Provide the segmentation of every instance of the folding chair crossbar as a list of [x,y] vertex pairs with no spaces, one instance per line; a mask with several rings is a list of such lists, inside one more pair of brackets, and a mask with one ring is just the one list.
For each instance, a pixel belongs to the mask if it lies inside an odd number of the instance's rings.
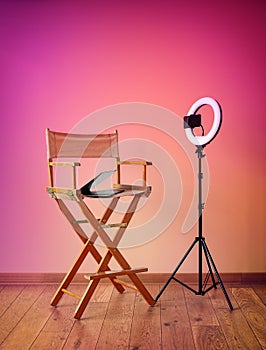
[[96,273],[88,274],[84,276],[86,279],[91,280],[105,278],[120,276],[133,274],[136,273],[144,272],[148,271],[148,268],[132,268],[134,269],[121,270],[117,270],[113,271],[113,270]]
[[128,288],[138,292],[138,289],[133,285],[129,284],[124,281],[118,279],[114,279],[114,283],[115,282],[122,285],[123,286],[127,287]]
[[[125,287],[133,289],[141,293],[143,297],[149,305],[153,306],[155,302],[149,292],[136,274],[148,271],[147,267],[135,268],[131,267],[118,248],[118,246],[137,208],[139,201],[142,196],[149,196],[151,189],[146,183],[146,167],[152,163],[141,161],[132,161],[121,162],[119,158],[117,144],[117,133],[113,134],[93,135],[75,135],[52,132],[47,128],[48,161],[48,165],[50,184],[46,191],[55,199],[60,209],[82,242],[83,246],[79,254],[58,288],[51,301],[51,306],[56,306],[64,293],[79,300],[74,316],[77,320],[81,317],[97,286],[102,279],[109,279],[118,292],[123,294]],[[104,157],[115,158],[117,162],[117,184],[114,184],[113,188],[117,188],[122,191],[116,191],[111,200],[102,217],[98,220],[83,199],[85,198],[80,189],[76,189],[76,167],[82,165],[78,162],[56,162],[52,159],[61,157],[71,158],[79,155],[74,153],[76,149],[84,152],[82,157],[89,158],[100,157],[102,153]],[[82,296],[79,296],[69,290],[68,288],[85,259],[90,253],[97,263],[98,267],[95,273],[86,274],[84,277],[88,280],[88,284]],[[130,164],[143,166],[143,185],[139,186],[129,185],[124,185],[120,183],[120,165],[128,165]],[[62,188],[54,186],[54,179],[53,168],[59,166],[71,166],[73,175],[72,188]],[[124,214],[120,223],[109,223],[109,220],[113,213],[121,197],[126,195],[131,196],[131,200],[127,210]],[[69,208],[63,201],[68,200],[74,201],[80,210],[84,217],[83,219],[76,219]],[[94,243],[99,237],[106,247],[106,253],[101,255]],[[111,270],[108,265],[113,257],[121,268],[121,270]],[[89,223],[93,230],[89,238],[82,226]],[[109,228],[117,228],[117,232],[112,240],[106,231]],[[128,276],[132,283],[132,285],[118,279],[117,276]],[[73,149],[69,144],[64,147],[66,141],[69,142],[76,142]],[[92,152],[89,146],[92,145]]]

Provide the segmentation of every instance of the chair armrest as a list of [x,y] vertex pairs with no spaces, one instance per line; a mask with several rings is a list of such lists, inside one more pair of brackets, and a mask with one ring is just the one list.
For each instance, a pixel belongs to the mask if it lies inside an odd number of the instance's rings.
[[78,162],[56,162],[52,161],[54,162],[49,162],[49,165],[52,166],[71,166],[73,167],[82,165]]
[[153,164],[151,163],[153,162],[143,161],[118,161],[117,164],[117,181],[119,185],[120,183],[120,165],[139,165],[143,167],[142,178],[144,186],[146,186],[146,180],[147,176],[146,167]]
[[83,199],[83,195],[82,195],[80,190],[76,189],[65,188],[53,187],[46,187],[46,191],[49,193],[52,198],[61,199],[69,199],[73,201],[80,201]]
[[50,185],[53,186],[53,166],[71,166],[72,168],[72,181],[73,189],[77,188],[76,187],[76,167],[82,165],[78,162],[66,162],[50,161],[48,160],[49,173],[50,181]]
[[144,161],[118,161],[118,165],[141,165],[143,166],[152,165],[152,162]]

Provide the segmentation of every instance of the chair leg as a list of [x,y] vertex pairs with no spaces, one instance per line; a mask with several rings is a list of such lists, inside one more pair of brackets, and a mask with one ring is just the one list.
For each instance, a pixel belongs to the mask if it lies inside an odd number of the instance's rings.
[[95,290],[100,280],[93,280],[92,282],[91,280],[87,287],[75,311],[74,316],[75,319],[80,319]]
[[[136,274],[130,274],[128,276],[134,284],[147,303],[152,306],[155,305],[155,301],[149,292]],[[111,254],[112,254],[122,268],[123,269],[129,269],[131,268],[127,261],[126,260],[117,248],[113,249],[110,249]]]
[[56,306],[60,300],[64,293],[61,289],[66,289],[69,285],[77,272],[79,269],[82,263],[91,249],[92,246],[90,241],[88,240],[82,250],[80,254],[71,268],[68,272],[58,288],[56,292],[51,301],[51,306]]
[[154,299],[149,292],[137,275],[137,274],[128,275],[128,276],[134,284],[140,293],[146,301],[150,306],[154,306],[155,305],[155,301]]
[[[82,298],[79,303],[76,309],[74,316],[75,319],[80,319],[95,290],[100,280],[101,279],[95,279],[90,282],[85,291]],[[117,261],[123,269],[130,269],[130,266],[122,255],[117,248],[114,249],[109,249],[102,260],[101,264],[100,264],[97,272],[101,272],[106,271],[107,267],[113,255]],[[130,274],[129,277],[148,304],[152,306],[155,305],[155,301],[149,292],[136,274]]]
[[[67,289],[67,288],[73,279],[80,267],[89,252],[91,252],[92,255],[95,259],[98,264],[102,261],[102,257],[98,251],[90,240],[88,240],[85,244],[81,252],[77,258],[75,262],[66,275],[58,288],[51,301],[51,306],[56,306],[60,300],[63,295],[64,294],[63,289]],[[119,284],[114,281],[114,278],[110,278],[110,280],[119,293],[123,293],[125,290],[123,286]],[[105,267],[106,270],[110,270],[107,263]]]
[[[82,315],[95,290],[100,280],[92,280],[88,285],[76,309],[74,316],[74,318],[79,319]],[[107,251],[101,262],[97,271],[98,272],[102,272],[107,270],[108,266],[109,263],[112,257],[112,253],[109,251]]]

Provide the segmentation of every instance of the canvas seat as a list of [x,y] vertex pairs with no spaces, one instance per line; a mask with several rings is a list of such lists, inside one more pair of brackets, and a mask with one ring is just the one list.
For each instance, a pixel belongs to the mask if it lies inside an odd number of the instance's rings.
[[[141,197],[148,197],[152,188],[146,184],[146,168],[152,163],[144,161],[120,161],[118,147],[118,136],[117,131],[111,134],[90,135],[61,133],[46,129],[47,145],[48,170],[50,184],[47,188],[47,192],[55,199],[61,211],[67,219],[83,244],[82,248],[72,266],[64,278],[51,301],[51,306],[56,306],[65,293],[80,300],[73,316],[78,320],[82,315],[96,288],[101,279],[109,279],[119,293],[123,293],[126,287],[133,288],[142,295],[149,305],[154,305],[155,301],[139,278],[137,274],[149,270],[144,267],[132,268],[120,251],[118,246],[136,210]],[[80,188],[77,187],[77,174],[76,169],[81,165],[81,161],[86,158],[112,158],[115,162],[116,183],[110,189],[98,190],[97,184],[113,174],[114,170],[102,172]],[[96,272],[89,273],[84,276],[88,283],[82,296],[75,295],[68,288],[84,260],[90,252],[98,265]],[[121,184],[121,167],[124,165],[142,166],[142,185]],[[71,186],[61,187],[55,183],[56,169],[61,167],[71,170]],[[126,196],[130,198],[128,206],[119,223],[110,223],[109,219],[115,211],[119,201]],[[95,200],[90,198],[109,198],[110,202],[99,220],[93,213],[93,204]],[[75,215],[67,204],[68,200],[75,204],[82,215],[82,219],[74,217]],[[99,237],[106,248],[105,254],[101,255],[95,244]],[[122,269],[113,271],[108,266],[113,257]],[[117,276],[127,275],[132,284],[119,280]],[[116,232],[112,239],[108,233],[108,228],[117,228]],[[89,235],[84,228],[83,224],[89,224],[91,228]]]

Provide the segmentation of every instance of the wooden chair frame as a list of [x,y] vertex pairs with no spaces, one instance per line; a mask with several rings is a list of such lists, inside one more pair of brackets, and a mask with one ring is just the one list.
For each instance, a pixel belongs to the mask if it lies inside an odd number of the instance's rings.
[[[114,134],[90,135],[79,135],[59,133],[46,129],[48,157],[48,169],[50,185],[47,187],[47,191],[56,201],[61,211],[67,219],[83,243],[83,246],[76,259],[61,283],[51,301],[51,306],[56,306],[65,293],[80,300],[74,314],[74,318],[80,319],[98,284],[102,278],[108,278],[120,294],[123,293],[126,287],[131,288],[141,293],[143,297],[149,305],[153,306],[155,302],[149,292],[139,278],[137,273],[149,271],[145,267],[137,268],[132,268],[118,249],[118,245],[124,234],[137,208],[139,201],[142,196],[149,196],[152,188],[146,184],[147,172],[145,168],[153,163],[142,161],[120,161],[118,150],[118,135],[116,130]],[[84,200],[86,198],[77,187],[76,168],[81,165],[80,162],[58,162],[53,159],[60,158],[76,157],[75,155],[80,158],[93,158],[100,157],[115,158],[116,162],[117,183],[112,186],[124,191],[113,195],[108,206],[100,219],[97,219]],[[84,260],[90,252],[98,264],[97,272],[83,276],[88,280],[88,284],[82,296],[76,295],[67,289],[75,276]],[[121,165],[139,165],[143,167],[142,178],[143,184],[139,186],[121,184]],[[58,166],[72,167],[72,188],[63,188],[55,186],[54,181],[54,169]],[[119,201],[124,196],[131,196],[131,201],[120,223],[108,223],[109,220]],[[63,200],[67,199],[76,202],[78,206],[86,219],[77,221]],[[75,140],[76,138],[81,146],[82,152],[75,150],[68,146],[64,149],[64,142]],[[106,252],[102,257],[94,243],[99,236],[106,247]],[[111,271],[108,265],[112,257],[114,258],[121,267],[120,271]],[[89,222],[93,229],[92,233],[89,238],[81,225]],[[117,232],[112,240],[105,230],[112,227],[117,227]],[[127,275],[133,284],[132,285],[118,279],[116,276]],[[105,142],[105,146],[101,148],[101,143]]]

